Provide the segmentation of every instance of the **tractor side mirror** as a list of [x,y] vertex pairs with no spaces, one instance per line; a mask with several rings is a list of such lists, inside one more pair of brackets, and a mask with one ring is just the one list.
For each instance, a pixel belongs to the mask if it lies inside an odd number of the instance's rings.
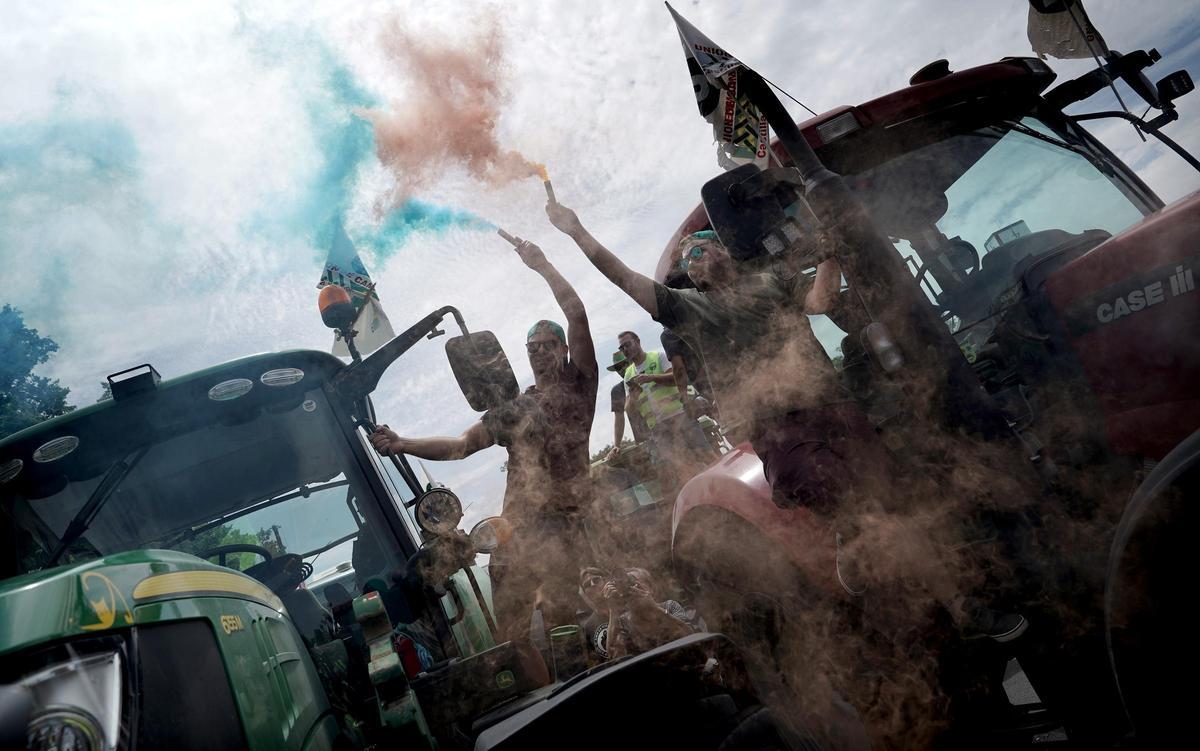
[[491,409],[504,402],[514,400],[519,394],[519,388],[508,359],[495,335],[489,331],[482,331],[451,338],[446,343],[446,352],[452,370],[462,392],[473,410],[481,412]]
[[701,189],[701,197],[711,225],[732,258],[741,261],[764,257],[773,257],[802,247],[805,239],[811,237],[817,229],[817,220],[803,197],[803,190],[798,172],[789,168],[771,168],[763,171],[751,163],[722,174],[708,181]]
[[1193,91],[1195,87],[1193,80],[1186,70],[1178,70],[1158,81],[1156,85],[1156,90],[1159,101],[1165,106],[1170,106],[1176,99]]

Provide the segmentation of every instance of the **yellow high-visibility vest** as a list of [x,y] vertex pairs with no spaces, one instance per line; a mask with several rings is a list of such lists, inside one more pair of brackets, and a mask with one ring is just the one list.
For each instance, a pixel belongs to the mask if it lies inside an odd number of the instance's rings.
[[[675,416],[685,411],[677,388],[673,383],[668,385],[653,383],[641,385],[641,392],[637,398],[637,408],[651,430],[659,420]],[[648,375],[662,374],[670,368],[670,364],[663,353],[658,351],[645,352],[646,356],[644,373]],[[627,393],[633,393],[628,386],[632,379],[639,374],[636,364],[628,366],[623,376],[627,386]]]

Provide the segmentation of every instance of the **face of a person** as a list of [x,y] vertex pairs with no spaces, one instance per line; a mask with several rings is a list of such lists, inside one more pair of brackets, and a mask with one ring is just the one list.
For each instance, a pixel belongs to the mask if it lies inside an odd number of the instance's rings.
[[[728,278],[732,263],[727,251],[721,244],[712,242],[700,242],[688,245],[681,251],[681,259],[687,262],[687,273],[689,278],[698,290],[704,291],[711,288],[722,279]],[[699,247],[703,252],[697,258],[692,252],[692,247]]]
[[530,365],[535,373],[543,375],[555,372],[561,368],[566,355],[567,348],[554,334],[547,331],[537,331],[527,342],[527,349]]
[[593,569],[585,569],[581,572],[580,581],[580,588],[583,598],[588,605],[595,609],[602,600],[602,592],[606,579],[601,571]]
[[629,361],[635,361],[644,355],[640,342],[636,338],[631,335],[626,334],[619,338],[619,349]]

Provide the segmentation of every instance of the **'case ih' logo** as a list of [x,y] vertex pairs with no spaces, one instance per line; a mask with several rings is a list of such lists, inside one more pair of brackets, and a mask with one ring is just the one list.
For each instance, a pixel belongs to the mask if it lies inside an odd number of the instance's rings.
[[1111,302],[1103,302],[1096,307],[1095,314],[1099,323],[1106,324],[1160,303],[1167,299],[1167,289],[1169,284],[1170,298],[1193,291],[1195,287],[1192,270],[1182,265],[1178,265],[1166,281],[1155,281],[1142,287],[1131,290],[1126,294],[1117,297]]
[[1200,258],[1192,257],[1134,275],[1091,294],[1072,304],[1064,311],[1063,320],[1070,332],[1075,335],[1081,335],[1159,305],[1170,302],[1178,297],[1189,295],[1196,290],[1193,270]]

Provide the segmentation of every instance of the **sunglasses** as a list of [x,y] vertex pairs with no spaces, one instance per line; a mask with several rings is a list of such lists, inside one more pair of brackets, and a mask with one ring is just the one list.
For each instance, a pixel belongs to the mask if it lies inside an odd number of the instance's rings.
[[686,271],[690,265],[692,261],[699,259],[703,256],[705,252],[703,246],[694,246],[689,249],[680,262],[680,267]]
[[555,338],[551,340],[537,341],[531,341],[526,343],[527,354],[535,354],[540,350],[549,352],[553,352],[557,350],[559,343]]

